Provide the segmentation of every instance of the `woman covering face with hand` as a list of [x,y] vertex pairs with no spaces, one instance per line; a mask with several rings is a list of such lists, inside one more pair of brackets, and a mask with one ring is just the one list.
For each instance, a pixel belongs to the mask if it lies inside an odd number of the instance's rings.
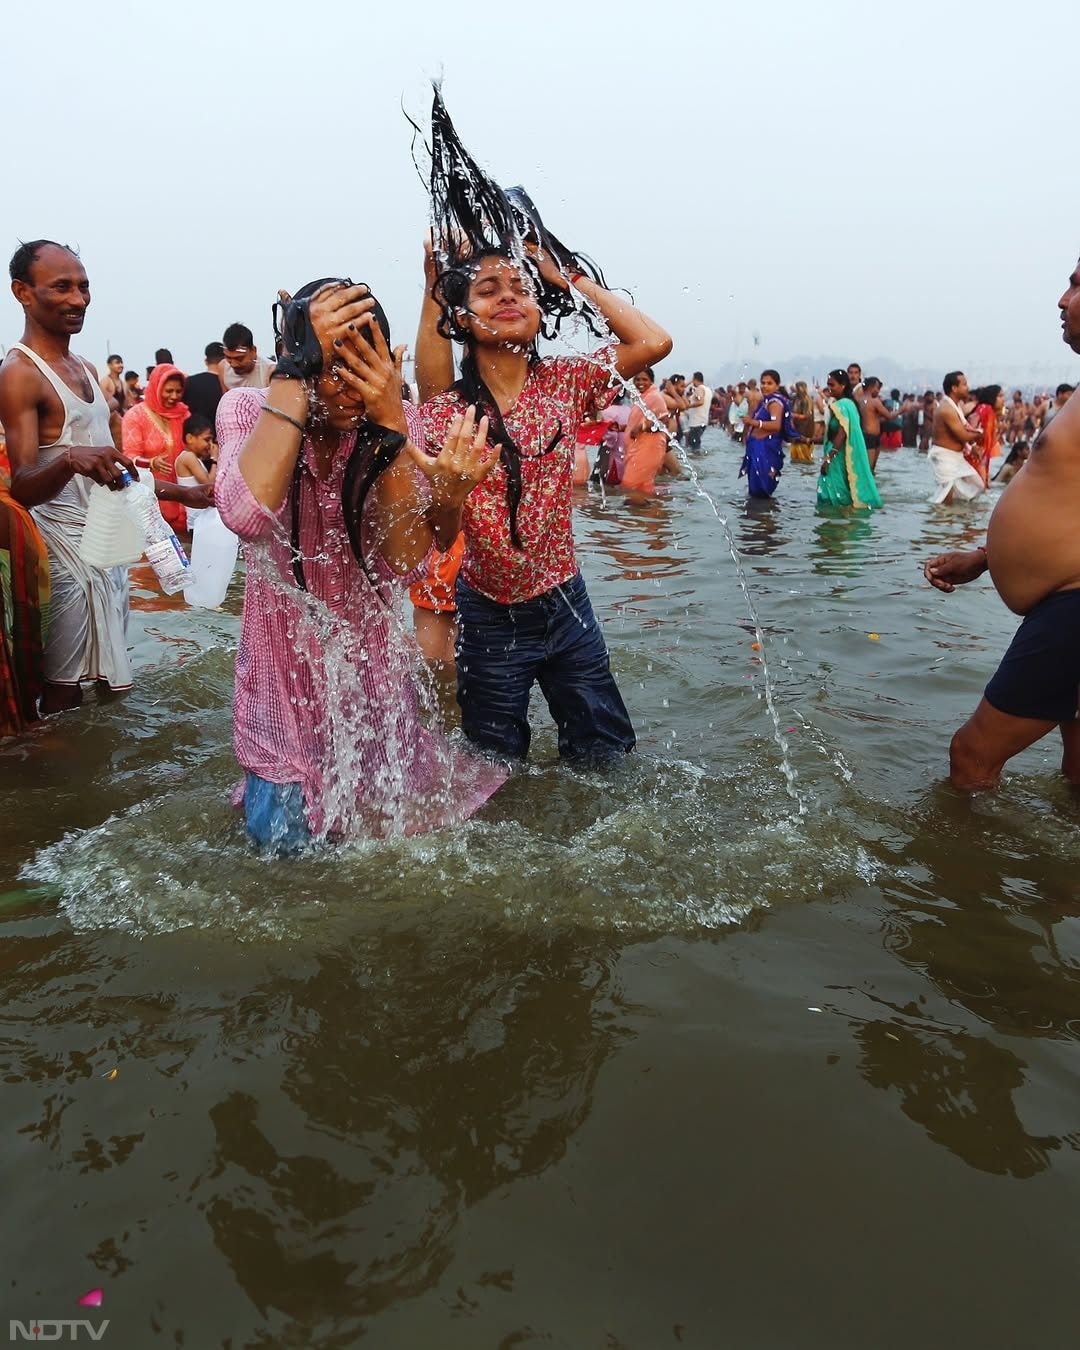
[[417,414],[401,400],[400,348],[391,352],[386,317],[365,286],[329,278],[283,299],[277,370],[268,389],[226,393],[217,412],[220,448],[215,500],[224,521],[243,541],[247,575],[234,708],[235,746],[246,775],[243,798],[249,831],[256,842],[286,852],[300,848],[312,837],[410,833],[465,819],[497,788],[504,774],[484,761],[453,751],[440,731],[421,726],[413,666],[415,648],[402,629],[401,596],[430,556],[435,529],[453,530],[469,493],[491,470],[499,455],[486,441],[487,423],[467,407],[449,423],[438,455],[426,455]]

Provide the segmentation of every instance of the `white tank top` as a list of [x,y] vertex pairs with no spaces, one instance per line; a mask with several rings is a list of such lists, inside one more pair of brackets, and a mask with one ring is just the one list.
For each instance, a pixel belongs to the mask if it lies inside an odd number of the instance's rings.
[[[52,462],[74,446],[114,446],[110,430],[110,410],[103,393],[85,361],[79,358],[92,390],[90,403],[73,392],[38,354],[18,341],[11,346],[33,361],[52,386],[64,408],[64,423],[59,437],[51,445],[39,447],[37,463],[40,467]],[[72,523],[72,513],[83,517],[88,504],[91,479],[77,473],[54,498],[33,508],[33,515],[43,519],[55,519],[63,523]]]

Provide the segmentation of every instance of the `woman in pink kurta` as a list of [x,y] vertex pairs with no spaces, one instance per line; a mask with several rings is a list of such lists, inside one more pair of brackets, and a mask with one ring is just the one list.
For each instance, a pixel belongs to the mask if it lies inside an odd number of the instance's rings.
[[[401,405],[399,376],[395,408],[382,392],[369,417],[356,391],[364,381],[370,407],[377,378],[394,371],[383,337],[376,351],[346,329],[346,319],[359,328],[364,292],[340,282],[327,302],[325,286],[311,295],[311,327],[327,347],[327,371],[283,359],[269,390],[236,390],[225,395],[218,409],[219,463],[215,501],[224,522],[242,539],[247,575],[234,701],[234,735],[237,758],[247,774],[243,797],[250,832],[256,841],[284,852],[296,851],[310,838],[376,836],[424,831],[468,818],[504,780],[506,771],[452,746],[436,723],[424,725],[415,677],[418,652],[402,621],[402,597],[431,556],[416,551],[412,570],[403,570],[392,532],[409,514],[419,533],[431,498],[426,478],[403,451],[422,458],[423,434],[413,408]],[[354,504],[348,467],[357,439],[375,430],[386,464],[362,500],[358,555],[350,539],[348,514]]]

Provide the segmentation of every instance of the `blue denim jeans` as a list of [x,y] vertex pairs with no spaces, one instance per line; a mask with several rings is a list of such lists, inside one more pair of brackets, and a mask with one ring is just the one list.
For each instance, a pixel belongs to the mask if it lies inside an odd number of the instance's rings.
[[559,756],[572,761],[603,765],[633,750],[636,735],[610,669],[608,653],[579,571],[569,582],[528,601],[506,605],[490,600],[458,578],[456,596],[459,619],[457,650],[458,696],[464,733],[477,747],[500,758],[526,758],[530,742],[528,710],[531,687],[537,680],[558,728]]
[[246,775],[243,803],[248,833],[254,843],[282,855],[299,853],[311,840],[306,814],[303,790],[300,783],[276,784],[249,772]]

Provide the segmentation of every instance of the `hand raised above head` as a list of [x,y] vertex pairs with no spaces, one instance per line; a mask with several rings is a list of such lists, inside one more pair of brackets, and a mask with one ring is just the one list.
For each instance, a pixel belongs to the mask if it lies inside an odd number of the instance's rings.
[[556,287],[564,290],[569,288],[569,282],[553,255],[534,242],[525,243],[525,251],[535,264],[543,280]]
[[439,455],[433,458],[409,443],[408,449],[414,461],[431,483],[433,506],[459,508],[473,489],[484,479],[498,461],[502,446],[488,446],[489,418],[483,415],[477,424],[475,406],[470,405],[466,412],[454,417]]
[[366,414],[372,421],[397,431],[406,431],[402,398],[402,362],[406,348],[403,343],[390,351],[384,334],[370,313],[365,313],[356,321],[347,325],[344,335],[335,339],[332,350],[337,373],[343,384],[363,399]]
[[331,284],[323,288],[310,298],[308,309],[311,327],[327,364],[335,355],[335,341],[350,336],[351,327],[374,310],[375,302],[366,285],[361,283],[344,287]]

